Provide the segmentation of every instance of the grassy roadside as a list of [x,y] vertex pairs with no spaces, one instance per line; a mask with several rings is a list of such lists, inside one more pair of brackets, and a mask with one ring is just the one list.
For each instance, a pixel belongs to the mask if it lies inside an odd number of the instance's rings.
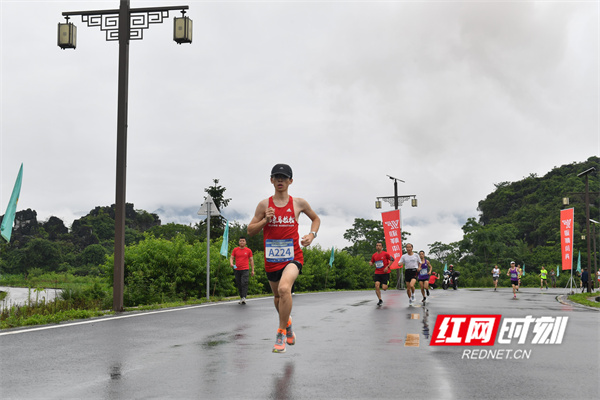
[[[0,330],[28,326],[54,324],[71,320],[93,318],[116,314],[111,310],[101,310],[96,307],[91,309],[73,308],[72,304],[64,300],[56,299],[48,302],[43,301],[37,302],[33,300],[25,305],[8,307],[2,308],[0,315]],[[157,304],[143,305],[135,307],[124,307],[124,312],[143,311],[157,310],[168,308],[182,307],[237,299],[237,297],[227,297],[225,298],[211,297],[209,301],[205,298],[201,299],[190,299],[186,301],[168,302]],[[247,296],[250,298],[269,297],[269,294]],[[4,293],[6,292],[0,292],[0,296]]]
[[[84,305],[78,305],[66,300],[57,299],[50,301],[37,301],[33,300],[24,305],[5,307],[1,309],[0,318],[0,330],[19,327],[38,325],[53,324],[72,320],[92,318],[113,315],[115,312],[111,310],[104,310],[99,307],[92,304]],[[191,299],[188,301],[172,302],[161,304],[154,304],[135,307],[125,307],[123,311],[143,311],[186,306],[207,303],[206,299],[199,300],[195,299]],[[211,302],[224,300],[222,299],[210,299]]]
[[598,297],[600,297],[600,293],[596,292],[597,293],[580,293],[568,296],[568,299],[576,303],[591,307],[598,308],[600,309],[600,302],[594,300]]

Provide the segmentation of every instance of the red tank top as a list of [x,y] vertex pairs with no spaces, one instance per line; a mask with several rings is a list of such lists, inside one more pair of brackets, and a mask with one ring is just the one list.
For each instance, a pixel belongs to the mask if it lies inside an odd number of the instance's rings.
[[269,199],[268,207],[274,208],[275,212],[274,216],[268,224],[263,228],[265,252],[264,252],[266,272],[273,272],[284,268],[289,262],[294,260],[304,264],[303,255],[299,242],[298,224],[295,218],[295,214],[292,196],[289,196],[288,203],[282,207],[278,207],[274,204],[272,196]]

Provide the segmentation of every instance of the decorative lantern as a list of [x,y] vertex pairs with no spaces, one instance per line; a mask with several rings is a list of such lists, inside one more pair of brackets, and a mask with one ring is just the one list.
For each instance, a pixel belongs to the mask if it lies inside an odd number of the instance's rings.
[[[173,40],[179,44],[186,43],[192,43],[192,27],[193,23],[191,18],[183,16],[179,18],[175,17],[174,20],[174,35]],[[184,14],[184,11],[181,12]]]
[[77,30],[76,26],[72,23],[67,22],[65,23],[58,23],[58,38],[57,45],[63,49],[76,49],[76,34]]

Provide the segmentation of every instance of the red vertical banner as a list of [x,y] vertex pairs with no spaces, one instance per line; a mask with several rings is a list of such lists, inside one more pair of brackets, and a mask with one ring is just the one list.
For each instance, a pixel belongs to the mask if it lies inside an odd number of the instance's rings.
[[562,270],[572,270],[573,246],[574,215],[574,208],[569,209],[561,210],[560,218],[561,238],[562,264]]
[[386,250],[394,259],[393,263],[390,265],[390,269],[396,269],[400,268],[398,264],[399,260],[402,255],[401,233],[400,218],[400,210],[391,211],[382,213],[382,219],[386,243]]

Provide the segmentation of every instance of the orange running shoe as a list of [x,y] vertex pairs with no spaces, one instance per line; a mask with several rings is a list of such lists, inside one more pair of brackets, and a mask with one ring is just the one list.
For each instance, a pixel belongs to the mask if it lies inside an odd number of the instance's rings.
[[292,345],[294,345],[296,340],[296,336],[292,329],[292,318],[290,317],[288,324],[286,328],[286,338],[287,344]]
[[285,339],[286,331],[282,329],[278,329],[277,332],[275,346],[274,344],[273,351],[275,353],[282,353],[286,351],[286,341]]

